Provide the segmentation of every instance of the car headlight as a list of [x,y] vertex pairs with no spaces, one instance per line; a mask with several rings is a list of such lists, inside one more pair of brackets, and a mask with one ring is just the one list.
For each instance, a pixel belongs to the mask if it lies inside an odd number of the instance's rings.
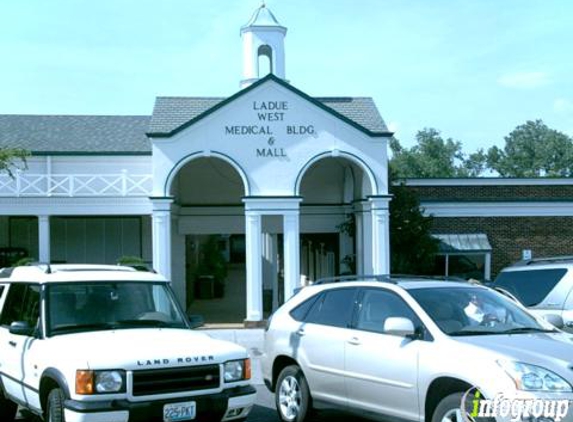
[[118,370],[104,370],[100,371],[82,370],[78,370],[76,373],[76,393],[85,395],[98,394],[125,392],[125,372]]
[[224,382],[234,382],[238,381],[247,380],[251,378],[251,366],[250,359],[243,359],[230,361],[224,363]]
[[508,361],[500,361],[498,363],[514,381],[517,389],[527,391],[565,392],[573,392],[572,386],[563,378],[551,371],[538,366],[533,365],[520,362]]

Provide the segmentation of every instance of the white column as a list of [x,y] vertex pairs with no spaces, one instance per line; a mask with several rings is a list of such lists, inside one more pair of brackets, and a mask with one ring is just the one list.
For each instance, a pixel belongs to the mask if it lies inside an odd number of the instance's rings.
[[186,275],[186,270],[185,266],[186,260],[186,250],[185,235],[180,235],[178,225],[179,218],[177,209],[172,209],[171,218],[171,267],[171,276],[172,286],[177,298],[185,311],[187,308],[187,303],[186,294],[187,290]]
[[372,260],[373,272],[376,274],[390,274],[390,246],[389,223],[389,208],[390,196],[378,196],[376,197],[370,197],[369,201],[371,205],[372,241]]
[[356,224],[355,239],[356,249],[355,253],[356,273],[359,274],[365,274],[364,269],[364,256],[363,223],[363,216],[362,211],[357,209],[355,212],[355,220]]
[[288,300],[294,293],[295,288],[300,286],[300,238],[299,215],[299,210],[294,211],[289,211],[285,212],[283,222],[284,257],[284,301]]
[[38,218],[38,226],[39,248],[39,254],[38,258],[39,262],[43,262],[48,263],[51,261],[50,238],[50,217],[47,215],[39,215]]
[[356,214],[357,238],[357,274],[375,274],[373,263],[373,231],[371,207],[371,203],[367,201],[362,201],[362,202],[355,204]]
[[272,252],[271,271],[272,295],[272,311],[276,310],[279,306],[279,292],[278,273],[279,269],[278,256],[278,235],[275,233],[270,235],[271,246]]
[[152,238],[153,266],[156,271],[171,281],[171,210],[172,198],[151,198],[153,210],[152,219]]
[[246,318],[246,322],[251,322],[262,321],[263,317],[262,290],[262,243],[261,220],[261,213],[256,211],[251,211],[245,210],[245,216],[246,222],[245,231],[246,260],[247,295],[246,302],[247,309]]

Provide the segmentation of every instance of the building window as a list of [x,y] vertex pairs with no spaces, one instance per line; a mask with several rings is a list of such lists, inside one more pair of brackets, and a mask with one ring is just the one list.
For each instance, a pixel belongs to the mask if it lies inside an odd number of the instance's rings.
[[490,280],[491,276],[491,247],[485,234],[447,234],[445,235],[437,234],[433,236],[440,240],[439,250],[434,271],[435,275],[442,275],[450,277],[460,277],[465,279]]

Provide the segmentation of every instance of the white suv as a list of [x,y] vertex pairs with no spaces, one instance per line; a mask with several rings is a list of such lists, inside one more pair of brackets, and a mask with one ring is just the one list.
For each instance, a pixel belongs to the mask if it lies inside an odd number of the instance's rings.
[[[470,404],[478,414],[483,408],[474,404],[481,400],[512,397],[518,400],[535,399],[560,400],[559,413],[548,416],[545,420],[564,420],[563,408],[573,397],[573,374],[571,367],[573,352],[573,338],[527,312],[521,305],[487,287],[463,282],[426,280],[412,277],[395,278],[385,277],[368,278],[317,284],[302,289],[273,315],[265,335],[265,346],[262,364],[264,382],[274,394],[279,417],[286,422],[302,422],[314,408],[333,407],[353,411],[365,417],[434,422],[462,422],[462,399],[466,392],[474,391]],[[533,408],[511,416],[515,420],[529,420]],[[511,413],[518,407],[510,406]]]
[[254,403],[256,391],[250,382],[250,362],[246,350],[232,343],[217,340],[191,329],[184,314],[178,305],[168,281],[156,274],[136,271],[127,267],[94,265],[38,265],[0,270],[0,421],[5,422],[14,420],[17,404],[50,422],[127,422],[157,420],[169,422],[192,420],[244,420]]
[[573,332],[573,256],[538,258],[519,262],[502,270],[493,283],[492,287],[508,292],[516,298],[533,313],[544,317],[566,331]]

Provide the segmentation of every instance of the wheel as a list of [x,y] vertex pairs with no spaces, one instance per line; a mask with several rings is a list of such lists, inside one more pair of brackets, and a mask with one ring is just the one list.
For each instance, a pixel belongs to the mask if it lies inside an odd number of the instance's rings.
[[54,388],[56,389],[51,390],[48,396],[48,400],[46,412],[46,422],[65,422],[64,411],[63,406],[64,398],[62,390],[58,388]]
[[303,373],[297,365],[292,365],[284,368],[279,375],[275,392],[275,403],[280,419],[285,422],[304,422],[311,412],[312,404],[309,388]]
[[431,422],[464,422],[461,412],[461,402],[463,394],[464,393],[458,392],[449,395],[442,399],[437,406],[432,416]]
[[0,388],[0,420],[10,422],[14,421],[16,415],[17,409],[17,405],[13,402],[5,397],[1,387]]

